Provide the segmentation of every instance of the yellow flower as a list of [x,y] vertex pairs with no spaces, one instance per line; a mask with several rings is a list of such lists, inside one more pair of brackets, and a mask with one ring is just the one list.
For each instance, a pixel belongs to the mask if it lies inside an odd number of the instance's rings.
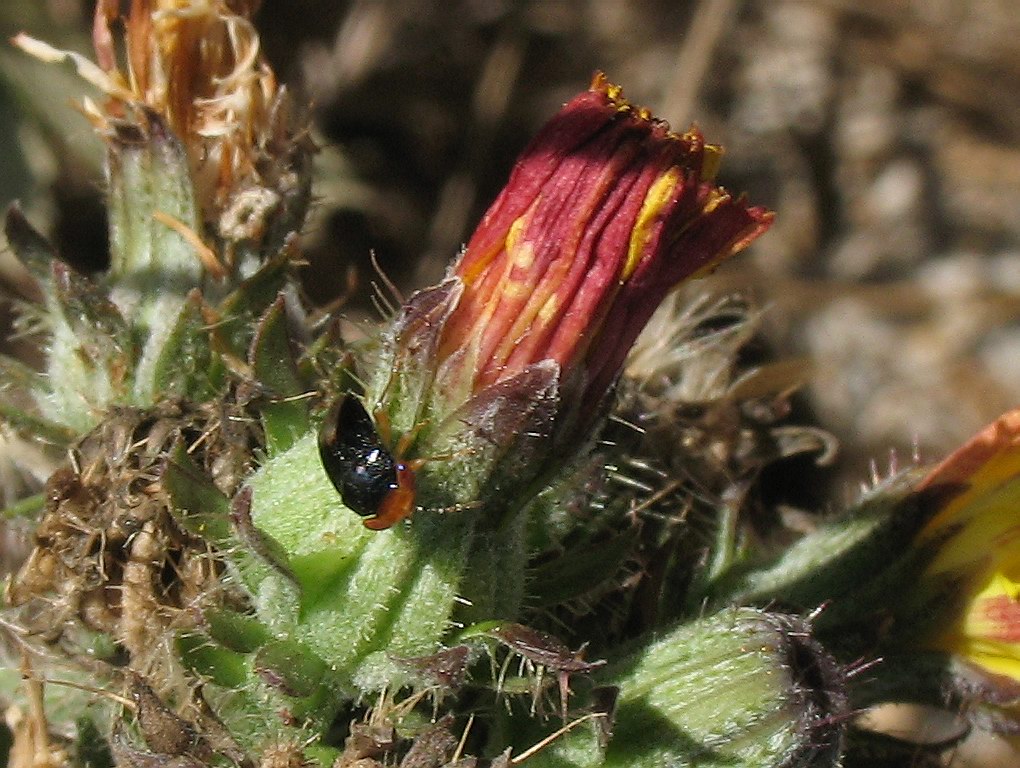
[[919,492],[935,492],[937,497],[948,498],[920,532],[919,542],[939,540],[937,551],[923,574],[924,580],[959,579],[959,609],[953,620],[936,634],[932,644],[939,650],[947,651],[993,675],[1004,675],[1020,682],[1020,409],[1001,416],[942,462],[920,483]]

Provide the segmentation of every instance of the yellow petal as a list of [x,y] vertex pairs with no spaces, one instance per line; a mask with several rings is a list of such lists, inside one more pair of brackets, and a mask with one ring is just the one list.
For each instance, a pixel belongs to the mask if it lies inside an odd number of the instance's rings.
[[928,569],[929,575],[967,568],[974,569],[991,560],[998,563],[1020,560],[1020,409],[1002,416],[952,454],[933,470],[919,486],[919,491],[945,487],[955,494],[928,523],[920,534],[921,539],[951,534]]

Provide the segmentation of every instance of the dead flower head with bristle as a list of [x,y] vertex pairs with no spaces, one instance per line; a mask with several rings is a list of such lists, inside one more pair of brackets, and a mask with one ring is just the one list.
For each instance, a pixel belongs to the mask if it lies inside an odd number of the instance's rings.
[[[125,68],[119,66],[112,28],[118,17],[120,2],[102,0],[97,4],[93,27],[93,41],[99,66],[118,88],[104,110],[115,118],[137,103],[161,114],[173,132],[187,144],[201,198],[224,195],[244,179],[257,174],[259,156],[273,140],[270,111],[277,108],[282,91],[271,69],[260,54],[258,37],[249,17],[259,3],[218,1],[197,3],[190,0],[133,0],[124,23]],[[131,95],[127,100],[121,88]]]
[[[274,215],[297,193],[307,196],[302,174],[311,144],[294,125],[291,102],[261,53],[259,39],[251,20],[259,0],[132,0],[124,17],[118,0],[98,0],[92,26],[95,63],[76,53],[57,50],[22,33],[13,42],[29,53],[46,61],[72,60],[80,75],[108,97],[101,106],[85,96],[80,108],[103,136],[118,138],[125,124],[138,126],[147,137],[155,119],[184,146],[198,209],[209,233],[229,243],[261,240],[275,224]],[[223,258],[231,262],[233,248],[227,248]]]
[[[312,145],[302,124],[294,119],[288,96],[261,55],[258,36],[251,20],[256,3],[233,0],[99,0],[91,26],[96,59],[57,49],[21,33],[13,42],[23,50],[47,62],[71,61],[80,76],[99,90],[101,99],[83,97],[80,106],[105,144],[105,170],[109,233],[109,264],[103,272],[86,274],[65,261],[16,209],[8,216],[6,232],[14,250],[29,263],[42,293],[52,292],[45,314],[46,329],[52,336],[44,397],[36,399],[47,418],[81,433],[97,425],[110,405],[145,406],[173,394],[207,395],[224,385],[219,364],[243,358],[254,333],[254,321],[267,309],[262,297],[249,302],[256,285],[269,298],[282,289],[310,199]],[[199,388],[179,377],[173,386],[164,375],[183,364],[208,383]],[[189,351],[170,348],[185,340]]]

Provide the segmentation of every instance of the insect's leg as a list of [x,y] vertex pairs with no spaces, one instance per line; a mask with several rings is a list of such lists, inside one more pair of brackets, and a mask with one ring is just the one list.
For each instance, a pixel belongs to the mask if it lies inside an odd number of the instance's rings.
[[384,445],[388,447],[392,446],[392,425],[388,413],[381,408],[376,408],[373,413],[376,430]]
[[397,487],[389,492],[384,498],[375,515],[364,520],[362,525],[371,530],[383,530],[390,527],[411,515],[415,508],[416,487],[413,467],[409,463],[397,468]]

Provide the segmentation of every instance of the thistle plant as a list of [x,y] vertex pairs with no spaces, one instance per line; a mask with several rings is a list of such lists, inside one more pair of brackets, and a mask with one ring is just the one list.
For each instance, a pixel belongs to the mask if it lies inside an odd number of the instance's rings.
[[[746,368],[739,351],[755,335],[759,314],[743,297],[669,293],[744,248],[768,228],[772,214],[715,184],[721,153],[694,128],[680,134],[629,101],[601,73],[539,131],[442,282],[420,290],[360,338],[346,338],[335,318],[313,319],[295,278],[314,150],[304,119],[260,55],[249,3],[134,0],[121,20],[119,2],[98,2],[93,27],[95,62],[21,35],[15,42],[33,56],[70,63],[104,96],[80,105],[106,147],[111,251],[108,269],[90,274],[69,254],[57,253],[15,206],[6,214],[6,240],[36,281],[40,301],[19,301],[20,323],[46,350],[44,371],[7,359],[0,412],[11,432],[50,451],[55,466],[42,492],[8,511],[35,519],[34,548],[5,586],[4,654],[19,671],[2,678],[12,739],[10,765],[460,766],[532,764],[562,766],[835,766],[854,751],[851,713],[884,701],[920,701],[970,710],[975,724],[1007,731],[1017,714],[1007,692],[1016,678],[1015,542],[1016,428],[1012,415],[929,473],[914,467],[867,491],[858,506],[777,554],[760,546],[746,497],[764,466],[797,452],[829,450],[827,435],[783,422],[790,386],[782,365]],[[874,675],[853,674],[853,663],[882,655]]]

